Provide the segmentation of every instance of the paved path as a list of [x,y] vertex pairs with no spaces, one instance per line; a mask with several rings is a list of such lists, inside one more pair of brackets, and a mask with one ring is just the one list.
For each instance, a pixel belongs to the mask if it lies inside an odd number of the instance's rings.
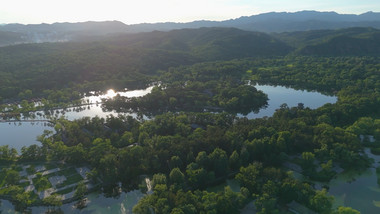
[[48,178],[50,179],[48,179],[51,184],[52,184],[53,188],[56,188],[56,185],[61,184],[66,180],[67,180],[65,176],[61,175],[63,176],[53,176]]
[[[42,176],[46,175],[60,171],[60,169],[59,168],[55,168],[55,169],[44,171],[42,172]],[[36,174],[32,174],[34,175],[29,175],[28,178],[30,180],[36,177]]]
[[89,168],[85,167],[78,167],[80,168],[76,168],[76,171],[84,178],[82,179],[86,179],[87,175],[87,173],[90,173],[91,171]]

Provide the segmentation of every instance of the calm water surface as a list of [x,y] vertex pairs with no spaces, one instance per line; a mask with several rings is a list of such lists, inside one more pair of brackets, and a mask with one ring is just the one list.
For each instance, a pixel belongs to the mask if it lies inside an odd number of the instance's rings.
[[32,123],[28,122],[23,123],[15,122],[9,123],[0,123],[0,145],[8,145],[20,151],[23,146],[29,146],[33,144],[40,144],[36,139],[38,135],[42,134],[44,130],[53,130],[52,127],[47,126],[47,123],[41,122]]
[[[0,145],[8,145],[20,151],[23,146],[29,146],[35,144],[40,144],[35,138],[43,133],[44,130],[54,130],[53,127],[49,127],[47,122],[36,122],[32,123],[28,122],[8,122],[6,123],[0,123]],[[107,116],[111,115],[116,116],[120,114],[114,111],[106,112],[102,110],[100,102],[102,98],[109,98],[117,95],[129,97],[136,97],[143,96],[151,92],[153,86],[143,90],[136,90],[124,92],[117,92],[117,93],[112,90],[107,91],[107,93],[102,95],[96,96],[91,96],[84,98],[84,101],[88,101],[94,104],[78,107],[69,108],[63,111],[62,109],[58,110],[55,110],[52,116],[58,117],[62,116],[69,120],[73,120],[78,119],[84,117],[93,117],[97,116],[105,118]],[[40,111],[35,113],[39,113],[43,116],[36,116],[35,119],[38,120],[47,120],[47,119],[42,111]],[[137,114],[122,114],[125,115],[130,115],[135,117]]]
[[269,117],[273,115],[276,109],[280,108],[281,105],[285,103],[290,107],[298,106],[298,103],[303,103],[305,108],[308,107],[312,109],[315,109],[320,107],[327,103],[334,103],[337,101],[337,97],[333,96],[327,96],[317,92],[311,92],[303,90],[297,90],[281,86],[259,85],[254,86],[259,90],[260,90],[267,94],[269,99],[268,104],[268,108],[262,109],[257,113],[249,113],[246,117],[250,119],[261,118],[267,116]]

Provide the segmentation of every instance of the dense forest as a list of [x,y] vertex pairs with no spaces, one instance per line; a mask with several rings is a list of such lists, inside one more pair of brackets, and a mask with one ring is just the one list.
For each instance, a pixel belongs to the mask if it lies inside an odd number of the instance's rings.
[[189,65],[197,62],[232,59],[253,56],[268,56],[285,55],[291,48],[282,42],[278,41],[263,33],[248,32],[235,29],[212,28],[212,29],[203,28],[194,30],[183,30],[168,32],[156,32],[140,34],[129,36],[119,36],[105,41],[82,43],[61,43],[27,44],[0,48],[0,57],[2,61],[0,68],[0,99],[11,98],[26,90],[31,90],[37,96],[44,96],[44,90],[70,88],[75,91],[104,90],[111,86],[115,89],[129,87],[127,88],[141,87],[153,81],[151,77],[159,71],[182,65]]
[[90,91],[106,90],[111,87],[115,89],[132,88],[141,88],[152,82],[159,71],[175,67],[209,61],[228,60],[249,57],[278,57],[288,55],[339,56],[378,56],[379,30],[364,28],[355,28],[332,31],[317,31],[285,33],[272,36],[262,33],[251,32],[230,28],[202,28],[200,29],[186,29],[167,32],[156,32],[104,37],[101,41],[86,42],[26,44],[0,48],[0,57],[2,61],[0,65],[0,100],[14,98],[28,90],[32,91],[34,97],[46,97],[50,94],[46,90],[55,90],[68,88],[79,93],[84,93]]
[[[151,178],[153,193],[145,196],[133,209],[134,213],[228,213],[239,213],[244,206],[253,201],[258,213],[286,213],[288,204],[295,201],[318,213],[358,213],[349,207],[333,208],[333,197],[328,194],[326,187],[316,191],[313,181],[329,182],[337,173],[334,168],[349,170],[368,168],[373,162],[363,152],[365,146],[370,146],[375,154],[380,150],[379,142],[370,144],[361,142],[359,135],[371,135],[380,140],[380,67],[378,53],[373,44],[379,44],[377,29],[345,29],[356,32],[342,38],[343,31],[294,33],[306,39],[296,44],[292,43],[289,34],[270,35],[227,28],[203,28],[194,30],[187,29],[169,32],[155,32],[129,36],[118,36],[97,42],[50,44],[27,44],[0,48],[0,96],[3,112],[10,110],[7,102],[24,100],[22,108],[13,110],[19,112],[36,110],[27,106],[32,98],[43,97],[45,107],[72,103],[90,91],[103,91],[110,88],[141,88],[153,82],[157,82],[151,93],[142,97],[129,99],[117,96],[113,99],[104,100],[104,109],[126,112],[138,112],[151,118],[125,116],[101,118],[87,118],[71,121],[60,118],[53,119],[54,132],[45,132],[39,138],[41,146],[24,147],[18,157],[17,151],[7,146],[1,146],[0,160],[5,163],[29,161],[53,161],[71,164],[86,164],[92,167],[90,178],[101,181],[102,190],[110,195],[117,195],[120,181],[122,189],[126,191],[137,188],[146,189],[146,184],[140,179],[143,174]],[[244,117],[238,117],[237,113],[246,114],[266,106],[268,97],[254,87],[255,83],[287,86],[300,89],[314,90],[338,96],[336,104],[327,104],[317,109],[305,108],[302,103],[295,107],[283,105],[272,116],[250,120]],[[1,190],[23,209],[33,204],[21,187],[10,178],[15,174],[13,169],[8,169],[0,178],[8,186]],[[234,192],[228,187],[219,192],[207,191],[208,187],[221,183],[228,178],[235,178],[240,184],[240,191]],[[298,163],[306,180],[297,179],[283,164],[290,161]],[[366,41],[369,45],[351,46],[351,38]],[[327,48],[331,42],[343,48]],[[312,35],[322,35],[316,43]],[[313,44],[305,45],[307,40],[314,40]],[[353,52],[341,52],[345,47]],[[342,39],[341,43],[333,42]]]

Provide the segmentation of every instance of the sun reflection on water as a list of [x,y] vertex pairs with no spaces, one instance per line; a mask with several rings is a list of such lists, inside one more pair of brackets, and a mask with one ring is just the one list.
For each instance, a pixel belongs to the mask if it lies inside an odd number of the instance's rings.
[[109,89],[105,95],[103,96],[106,98],[112,98],[116,96],[117,94],[113,89]]

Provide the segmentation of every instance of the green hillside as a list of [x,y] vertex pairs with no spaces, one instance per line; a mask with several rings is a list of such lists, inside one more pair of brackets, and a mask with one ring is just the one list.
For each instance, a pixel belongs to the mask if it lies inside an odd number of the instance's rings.
[[309,31],[295,32],[276,34],[274,36],[297,49],[295,52],[300,55],[312,55],[335,56],[355,56],[376,55],[380,55],[380,30],[372,28],[345,28],[347,29],[333,30],[325,30]]
[[2,46],[11,45],[18,42],[20,43],[23,42],[22,35],[22,34],[14,32],[2,31],[0,31],[0,47]]
[[260,56],[267,56],[286,55],[291,49],[288,45],[266,34],[262,33],[245,31],[232,28],[201,28],[197,29],[188,29],[176,30],[168,32],[155,31],[151,33],[144,33],[125,35],[116,36],[109,38],[110,43],[137,48],[162,49],[166,50],[185,51],[196,57],[198,57],[204,60],[212,60],[229,59],[245,57]]
[[380,31],[378,32],[371,33],[367,35],[349,36],[343,35],[334,37],[326,41],[316,44],[312,45],[308,45],[296,52],[305,55],[313,55],[336,56],[357,56],[376,55],[376,56],[380,55]]
[[230,28],[202,28],[200,29],[187,29],[168,32],[157,32],[106,37],[94,42],[26,44],[0,48],[0,57],[3,61],[0,65],[0,95],[4,98],[11,97],[26,89],[31,89],[38,93],[48,89],[57,89],[64,88],[70,85],[88,83],[81,88],[86,86],[86,90],[101,90],[104,85],[117,87],[136,87],[143,82],[149,83],[153,81],[145,75],[150,76],[158,71],[176,66],[193,64],[197,62],[220,60],[226,60],[245,57],[286,55],[292,50],[288,45],[262,33],[248,32]]

